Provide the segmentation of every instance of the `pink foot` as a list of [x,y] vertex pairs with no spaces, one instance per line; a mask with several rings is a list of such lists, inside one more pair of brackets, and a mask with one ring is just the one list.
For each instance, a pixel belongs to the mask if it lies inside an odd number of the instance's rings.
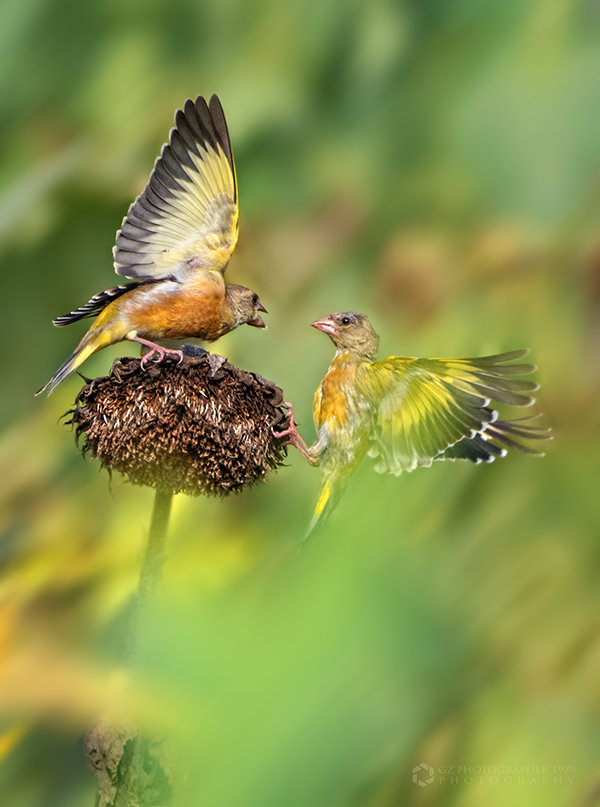
[[293,415],[293,405],[288,402],[284,402],[284,406],[288,409],[288,415],[289,423],[288,428],[278,433],[272,429],[272,433],[275,438],[279,439],[284,437],[288,438],[283,445],[291,445],[298,449],[303,456],[307,459],[310,464],[318,464],[312,454],[309,447],[300,434],[295,423]]
[[[292,436],[301,438],[296,426],[293,415],[293,405],[289,402],[284,402],[283,406],[288,409],[288,421],[289,423],[288,428],[280,432],[272,431],[273,437],[280,438],[287,436],[293,437]],[[292,442],[291,438],[287,443],[288,444]]]
[[140,365],[143,369],[156,353],[157,357],[152,360],[157,363],[163,361],[166,355],[178,356],[178,363],[183,362],[183,350],[166,348],[137,336],[135,337],[131,337],[130,341],[135,341],[149,348],[149,352],[142,357],[140,363]]

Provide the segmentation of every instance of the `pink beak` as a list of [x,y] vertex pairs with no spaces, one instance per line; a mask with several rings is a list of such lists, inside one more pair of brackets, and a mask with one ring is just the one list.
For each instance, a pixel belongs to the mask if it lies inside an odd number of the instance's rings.
[[326,334],[330,335],[334,335],[337,331],[337,327],[335,323],[331,317],[327,317],[311,323],[311,326],[321,331]]

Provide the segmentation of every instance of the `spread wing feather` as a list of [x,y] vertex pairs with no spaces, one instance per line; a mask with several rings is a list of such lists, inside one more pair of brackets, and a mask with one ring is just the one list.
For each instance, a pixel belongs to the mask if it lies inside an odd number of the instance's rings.
[[479,358],[465,359],[421,359],[394,357],[363,366],[360,383],[363,395],[370,399],[372,411],[372,441],[369,454],[376,458],[376,471],[389,471],[395,474],[431,465],[435,459],[468,459],[474,462],[489,461],[506,453],[506,446],[538,454],[526,441],[548,438],[548,430],[541,429],[524,420],[498,420],[497,403],[520,407],[530,406],[534,400],[531,395],[539,387],[533,381],[513,377],[531,373],[535,368],[532,364],[514,363],[528,352],[523,350]]
[[113,254],[116,274],[142,279],[181,278],[193,270],[211,270],[224,271],[236,245],[238,233],[238,217],[237,188],[233,156],[223,109],[217,96],[213,95],[208,105],[201,95],[194,102],[189,98],[175,116],[175,128],[171,130],[169,141],[163,148],[145,188],[131,206],[117,234]]
[[472,438],[464,438],[451,446],[435,459],[445,460],[466,459],[476,463],[485,462],[491,463],[497,456],[505,456],[508,448],[515,448],[523,452],[543,457],[543,453],[535,443],[535,441],[552,439],[550,429],[531,425],[534,420],[539,419],[539,414],[530,418],[523,418],[508,420],[498,420]]

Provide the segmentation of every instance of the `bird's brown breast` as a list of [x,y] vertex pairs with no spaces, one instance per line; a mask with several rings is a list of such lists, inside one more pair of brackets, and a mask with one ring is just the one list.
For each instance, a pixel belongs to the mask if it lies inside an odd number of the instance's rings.
[[333,361],[320,386],[320,397],[318,409],[315,413],[315,420],[318,426],[326,423],[330,431],[342,426],[348,421],[350,407],[350,401],[349,397],[353,388],[356,374],[356,364],[337,360]]
[[140,292],[136,297],[128,302],[126,315],[139,336],[152,339],[169,338],[173,339],[192,337],[210,341],[216,340],[234,327],[234,320],[222,286],[216,283],[207,283],[195,286],[182,285],[176,286],[170,282],[163,287],[161,283]]

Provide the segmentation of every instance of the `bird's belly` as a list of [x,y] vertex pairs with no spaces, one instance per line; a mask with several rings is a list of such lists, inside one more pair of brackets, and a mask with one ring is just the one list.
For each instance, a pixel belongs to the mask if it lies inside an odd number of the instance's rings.
[[219,289],[205,289],[199,290],[187,288],[173,292],[158,294],[141,301],[129,314],[138,336],[153,339],[177,339],[192,337],[210,341],[217,339],[229,330],[224,310],[224,296]]

